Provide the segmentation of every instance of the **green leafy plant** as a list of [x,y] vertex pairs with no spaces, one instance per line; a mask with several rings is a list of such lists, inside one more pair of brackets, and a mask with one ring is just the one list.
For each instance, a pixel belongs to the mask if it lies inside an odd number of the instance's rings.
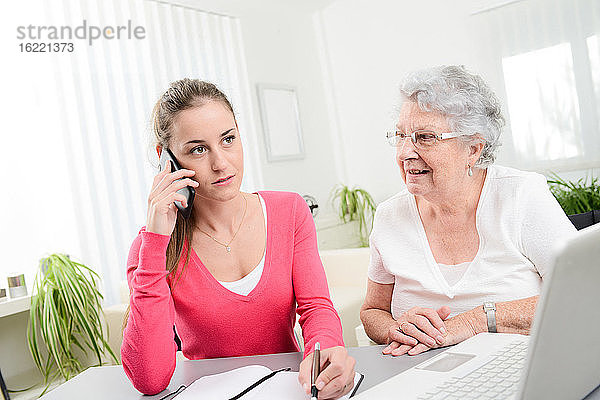
[[332,197],[332,205],[337,212],[341,222],[346,223],[353,221],[358,221],[358,236],[362,246],[364,247],[368,246],[368,238],[372,228],[373,218],[376,208],[375,202],[370,194],[365,190],[358,187],[351,189],[347,185],[340,184],[333,188]]
[[555,174],[552,174],[552,179],[548,180],[551,191],[567,215],[577,214],[600,209],[600,184],[597,178],[592,177],[588,184],[588,179],[580,179],[576,182],[566,181]]
[[[117,364],[117,358],[105,339],[102,321],[100,315],[102,311],[100,302],[103,297],[97,288],[98,275],[86,266],[71,260],[66,254],[53,254],[48,257],[40,260],[39,269],[37,273],[31,298],[30,319],[27,332],[29,349],[35,364],[44,377],[45,392],[52,381],[60,375],[67,381],[82,370],[82,365],[74,351],[78,347],[86,357],[89,349],[98,361],[98,365],[102,365],[102,357],[107,352]],[[38,334],[43,342],[38,342]]]

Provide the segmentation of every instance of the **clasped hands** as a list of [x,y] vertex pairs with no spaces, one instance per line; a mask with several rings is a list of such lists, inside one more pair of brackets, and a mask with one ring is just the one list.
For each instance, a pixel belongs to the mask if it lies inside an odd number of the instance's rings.
[[383,350],[383,354],[390,354],[394,356],[399,356],[404,354],[415,355],[422,353],[430,349],[457,344],[476,334],[468,315],[470,311],[455,316],[449,319],[450,307],[444,306],[436,310],[431,308],[414,307],[401,315],[390,327],[388,333],[388,346]]

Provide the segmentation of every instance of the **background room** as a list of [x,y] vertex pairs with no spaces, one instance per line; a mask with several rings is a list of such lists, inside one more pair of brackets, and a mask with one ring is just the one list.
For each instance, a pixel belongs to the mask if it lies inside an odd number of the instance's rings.
[[[145,222],[147,197],[157,161],[149,142],[149,119],[153,103],[172,81],[185,77],[211,80],[228,94],[234,106],[245,148],[245,179],[242,190],[287,190],[314,197],[319,209],[315,218],[320,249],[326,258],[338,249],[360,247],[356,222],[342,223],[330,197],[338,183],[367,190],[378,204],[403,188],[392,148],[386,143],[385,132],[394,126],[399,97],[398,82],[405,73],[421,67],[444,64],[462,64],[485,77],[501,99],[507,120],[498,164],[576,180],[600,176],[600,2],[593,0],[474,0],[407,2],[388,0],[164,0],[94,1],[90,0],[26,1],[6,4],[2,17],[3,87],[2,95],[4,159],[1,178],[4,188],[0,197],[0,230],[3,258],[0,268],[0,288],[7,288],[7,276],[22,272],[30,295],[40,258],[52,253],[66,253],[99,273],[105,308],[122,304],[125,263],[131,241]],[[0,366],[5,379],[14,386],[29,386],[34,372],[25,337],[28,302],[0,304]],[[87,26],[143,26],[143,38],[49,40],[74,43],[74,52],[34,53],[24,47],[27,42],[42,42],[39,37],[17,37],[18,26],[82,26],[84,19]],[[365,282],[347,282],[348,274],[327,271],[331,278],[351,294],[338,293],[338,303],[351,302],[348,313],[357,313]],[[368,250],[356,252],[360,279],[365,280]],[[277,131],[277,127],[288,122],[291,130]],[[276,117],[288,112],[291,119],[282,121]],[[342,256],[352,258],[353,249]],[[8,353],[14,361],[7,366]]]

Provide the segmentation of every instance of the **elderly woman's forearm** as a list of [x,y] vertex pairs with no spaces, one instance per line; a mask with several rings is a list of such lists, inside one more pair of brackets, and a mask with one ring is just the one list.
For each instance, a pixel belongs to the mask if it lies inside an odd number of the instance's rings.
[[[532,296],[532,297],[516,300],[496,303],[496,317],[497,333],[504,333],[529,334],[535,313],[535,310],[539,296]],[[479,306],[465,313],[470,324],[477,333],[488,331],[487,326],[487,318],[482,306]]]
[[395,322],[391,314],[387,311],[379,309],[363,309],[360,313],[360,318],[363,324],[366,333],[370,339],[379,344],[388,344],[388,333],[389,329]]
[[496,307],[497,329],[499,333],[508,333],[529,334],[534,317],[537,303],[539,296],[533,296],[528,298],[506,302],[497,303]]

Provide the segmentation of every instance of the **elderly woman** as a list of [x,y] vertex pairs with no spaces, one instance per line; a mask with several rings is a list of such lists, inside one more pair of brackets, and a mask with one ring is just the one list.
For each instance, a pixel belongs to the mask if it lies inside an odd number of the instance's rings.
[[409,75],[400,86],[404,100],[395,131],[388,133],[389,144],[396,147],[396,159],[406,188],[380,205],[377,210],[370,239],[371,256],[367,294],[360,316],[369,337],[376,342],[389,344],[382,353],[396,355],[415,355],[432,348],[455,344],[481,332],[529,333],[543,278],[551,267],[551,248],[575,230],[547,187],[545,178],[539,174],[493,165],[504,121],[498,99],[484,81],[461,66],[444,66],[419,71]]

